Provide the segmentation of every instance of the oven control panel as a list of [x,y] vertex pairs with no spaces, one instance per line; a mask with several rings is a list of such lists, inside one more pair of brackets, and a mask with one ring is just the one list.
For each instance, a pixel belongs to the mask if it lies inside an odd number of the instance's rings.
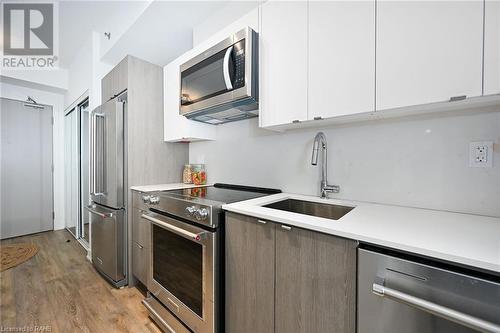
[[205,207],[201,207],[194,205],[185,208],[185,214],[189,217],[194,217],[197,221],[201,221],[206,220],[209,216],[209,209]]
[[157,205],[159,204],[160,200],[159,196],[155,195],[143,195],[142,198],[141,198],[144,204]]

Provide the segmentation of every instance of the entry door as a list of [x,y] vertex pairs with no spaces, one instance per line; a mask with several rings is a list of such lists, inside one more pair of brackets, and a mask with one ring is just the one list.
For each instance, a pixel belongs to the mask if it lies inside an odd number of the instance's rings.
[[52,162],[52,108],[48,106],[35,105],[28,103],[8,99],[0,98],[0,119],[1,139],[0,146],[1,174],[0,185],[1,191],[0,239],[13,237],[45,231],[53,230],[53,185]]

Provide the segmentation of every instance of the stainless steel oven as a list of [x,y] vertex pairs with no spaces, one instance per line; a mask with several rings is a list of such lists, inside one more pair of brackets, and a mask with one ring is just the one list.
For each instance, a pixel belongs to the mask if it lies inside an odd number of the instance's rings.
[[152,212],[150,212],[141,216],[152,223],[151,242],[151,249],[150,292],[156,298],[187,326],[194,332],[217,332],[215,317],[217,298],[215,285],[217,277],[216,273],[217,261],[217,248],[218,235],[215,230],[210,231],[174,218]]
[[258,116],[258,54],[257,34],[249,27],[241,30],[182,64],[180,68],[181,85],[180,98],[180,114],[191,119],[213,124],[217,124]]
[[276,190],[226,184],[215,184],[211,186],[154,193],[144,197],[148,212],[142,215],[143,221],[151,223],[150,270],[148,281],[149,296],[143,302],[151,317],[166,333],[185,333],[189,332],[200,333],[216,333],[224,331],[224,215],[222,204],[246,200],[280,192]]

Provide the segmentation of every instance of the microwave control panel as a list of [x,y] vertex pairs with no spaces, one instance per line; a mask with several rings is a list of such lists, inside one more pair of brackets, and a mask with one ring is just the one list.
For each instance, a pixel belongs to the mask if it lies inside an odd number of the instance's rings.
[[233,50],[234,68],[234,79],[233,88],[236,89],[245,86],[245,39],[244,39],[234,44]]

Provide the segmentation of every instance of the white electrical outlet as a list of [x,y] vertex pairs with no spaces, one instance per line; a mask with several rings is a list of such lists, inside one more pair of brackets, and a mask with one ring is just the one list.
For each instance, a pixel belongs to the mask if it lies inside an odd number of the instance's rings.
[[469,167],[486,167],[491,168],[493,165],[493,142],[489,141],[482,142],[471,142],[469,149]]

